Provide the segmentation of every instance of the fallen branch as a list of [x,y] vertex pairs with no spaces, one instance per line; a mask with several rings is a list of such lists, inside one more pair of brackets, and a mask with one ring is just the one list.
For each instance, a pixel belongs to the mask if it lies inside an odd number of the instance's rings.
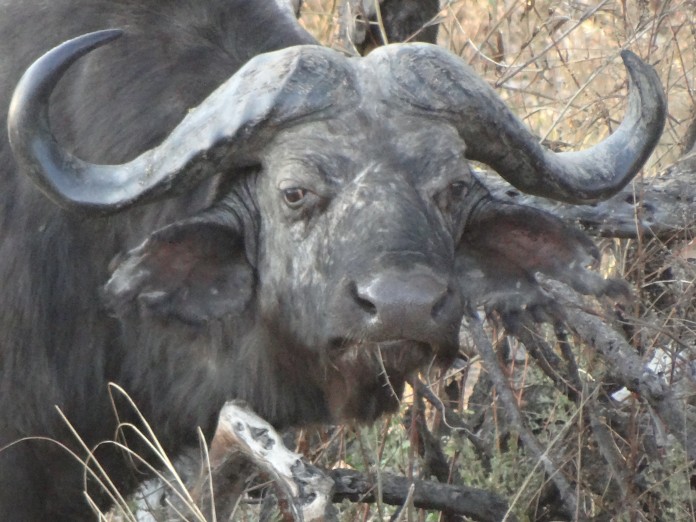
[[[225,515],[231,502],[228,498],[231,491],[219,488],[223,484],[235,484],[229,477],[236,477],[242,481],[246,479],[245,473],[240,477],[240,464],[245,459],[261,470],[272,479],[285,501],[281,506],[287,517],[293,520],[306,522],[331,520],[335,518],[331,498],[333,482],[319,469],[304,463],[300,455],[288,450],[273,427],[250,410],[244,403],[237,401],[226,402],[220,413],[218,424],[210,449],[210,464],[216,508],[222,503],[225,507]],[[238,487],[232,487],[232,497],[237,495]],[[203,484],[209,481],[207,477],[202,479]]]
[[[332,503],[341,502],[345,499],[369,503],[376,502],[377,484],[370,478],[357,471],[341,469],[325,471],[305,463],[301,456],[285,448],[280,437],[272,427],[242,403],[235,401],[226,403],[221,411],[218,426],[210,448],[210,464],[211,474],[202,476],[194,489],[199,505],[207,505],[211,501],[199,493],[211,489],[207,486],[212,482],[217,519],[226,519],[239,499],[240,491],[255,467],[272,479],[285,501],[281,506],[288,520],[321,522],[336,519]],[[402,506],[409,502],[418,508],[437,510],[450,514],[465,516],[483,522],[501,521],[509,507],[498,495],[480,489],[421,480],[412,481],[404,477],[381,472],[382,503],[392,505]],[[509,514],[506,520],[516,520]]]
[[[444,484],[432,481],[414,480],[388,473],[382,473],[382,502],[391,505],[404,505],[409,497],[409,490],[413,484],[412,502],[415,507],[425,509],[437,510],[453,514],[462,515],[480,521],[490,522],[503,520],[508,510],[507,504],[496,495],[486,491],[474,488]],[[355,470],[343,469],[334,469],[328,473],[335,482],[334,503],[346,499],[356,502],[375,502],[376,485],[369,477]],[[509,513],[505,520],[516,521],[515,516]]]

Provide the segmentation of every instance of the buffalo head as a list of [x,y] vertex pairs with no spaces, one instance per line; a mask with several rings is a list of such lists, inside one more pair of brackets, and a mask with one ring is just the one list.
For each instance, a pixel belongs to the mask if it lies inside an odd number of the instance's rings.
[[[448,363],[457,353],[460,318],[482,304],[506,314],[530,313],[539,319],[552,307],[535,283],[535,272],[563,280],[584,293],[605,294],[617,288],[588,269],[598,257],[595,247],[582,233],[539,211],[494,201],[469,169],[469,158],[486,163],[522,191],[573,203],[590,203],[613,195],[635,175],[654,148],[665,122],[665,100],[655,72],[628,51],[622,55],[631,79],[628,115],[613,135],[587,151],[557,154],[545,149],[484,82],[455,56],[428,43],[381,47],[366,58],[351,59],[319,46],[299,46],[255,57],[188,115],[160,145],[121,165],[97,165],[84,162],[62,149],[50,131],[47,100],[61,75],[79,57],[119,35],[115,30],[81,36],[50,51],[29,69],[16,90],[9,117],[10,139],[19,165],[50,198],[67,209],[99,216],[184,193],[208,177],[220,178],[209,209],[160,229],[120,260],[105,288],[105,298],[120,316],[136,308],[141,315],[205,328],[233,317],[245,319],[221,330],[230,348],[224,356],[239,368],[225,393],[249,399],[259,412],[278,424],[348,418],[367,420],[395,407],[406,376],[431,361]],[[308,400],[316,402],[315,416],[285,413],[274,406],[280,399],[263,399],[257,369],[245,362],[245,351],[260,350],[275,363],[276,373],[303,374]]]

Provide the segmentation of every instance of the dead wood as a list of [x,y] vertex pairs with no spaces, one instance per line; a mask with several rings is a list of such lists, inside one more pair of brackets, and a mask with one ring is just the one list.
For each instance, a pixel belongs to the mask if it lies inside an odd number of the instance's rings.
[[496,198],[505,201],[537,208],[553,214],[570,223],[578,223],[593,232],[605,237],[624,238],[634,238],[639,235],[669,240],[689,234],[693,236],[696,226],[696,151],[694,151],[681,159],[660,175],[654,178],[639,178],[608,200],[592,205],[571,205],[521,193],[502,179],[497,174],[486,171],[475,171],[478,177]]
[[691,461],[696,460],[696,421],[693,416],[675,396],[674,391],[667,382],[646,366],[634,348],[615,330],[606,324],[602,314],[592,311],[592,307],[586,303],[574,292],[560,282],[542,279],[544,286],[556,300],[564,304],[563,311],[568,327],[603,356],[614,378],[628,389],[646,400],[668,430],[684,448]]
[[[337,520],[333,505],[346,499],[357,502],[373,503],[377,501],[377,483],[372,478],[355,470],[339,469],[326,471],[306,463],[301,456],[288,450],[275,430],[240,401],[227,402],[221,411],[218,427],[210,448],[210,472],[200,476],[194,489],[197,504],[208,507],[214,503],[217,520],[226,520],[230,516],[250,478],[259,472],[270,479],[280,494],[280,506],[286,520],[319,522]],[[503,520],[509,508],[500,497],[485,490],[424,480],[414,480],[388,473],[380,473],[381,502],[389,505],[404,506],[408,501],[418,508],[438,510],[450,515],[459,515],[483,522]],[[207,518],[212,519],[210,508],[204,508]],[[514,515],[508,515],[506,520],[515,521]],[[211,500],[210,485],[214,495]]]
[[210,448],[210,477],[204,476],[200,479],[196,491],[209,491],[205,484],[211,484],[218,518],[225,520],[231,512],[230,507],[236,505],[240,492],[240,485],[245,483],[254,467],[270,478],[280,494],[281,501],[280,506],[288,520],[315,522],[335,520],[335,512],[331,503],[332,481],[321,470],[304,462],[300,455],[287,449],[278,433],[271,426],[240,401],[230,401],[223,406],[219,416],[218,426]]
[[[383,472],[381,478],[382,501],[388,505],[405,505],[412,483],[414,487],[412,497],[413,505],[418,508],[436,510],[469,517],[474,520],[483,521],[517,520],[512,513],[504,518],[508,510],[507,504],[496,495],[481,489],[444,484],[432,481],[416,480],[412,481],[405,477]],[[346,469],[333,469],[329,473],[335,483],[334,502],[339,502],[346,499],[356,502],[376,502],[377,482],[357,471]]]

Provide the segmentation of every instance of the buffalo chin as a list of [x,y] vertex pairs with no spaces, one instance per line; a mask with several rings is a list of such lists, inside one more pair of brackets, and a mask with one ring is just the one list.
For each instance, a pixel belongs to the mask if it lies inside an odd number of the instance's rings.
[[457,350],[446,350],[425,343],[408,340],[395,340],[380,342],[352,341],[338,340],[331,343],[334,347],[328,357],[325,391],[326,400],[330,415],[334,422],[350,421],[370,422],[386,413],[392,413],[398,409],[406,381],[421,369],[433,364],[446,365],[452,359]]

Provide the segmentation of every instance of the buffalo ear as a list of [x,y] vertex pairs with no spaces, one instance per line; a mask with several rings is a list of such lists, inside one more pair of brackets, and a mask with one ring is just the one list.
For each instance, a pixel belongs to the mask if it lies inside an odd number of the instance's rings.
[[620,282],[605,279],[590,269],[597,266],[599,255],[598,250],[592,241],[579,230],[567,225],[554,216],[532,208],[499,202],[494,200],[487,200],[471,217],[457,251],[458,273],[463,292],[472,306],[483,306],[508,314],[526,310],[536,310],[553,307],[553,303],[549,300],[536,282],[535,275],[539,273],[567,284],[583,294],[618,296],[627,292],[627,287]]
[[137,306],[139,313],[165,319],[175,319],[191,324],[198,324],[230,314],[239,314],[245,309],[252,297],[255,281],[254,272],[245,254],[243,237],[236,228],[225,224],[194,218],[190,220],[174,223],[153,233],[143,244],[131,251],[121,260],[104,288],[104,296],[108,306],[120,315],[132,310],[132,306]]

